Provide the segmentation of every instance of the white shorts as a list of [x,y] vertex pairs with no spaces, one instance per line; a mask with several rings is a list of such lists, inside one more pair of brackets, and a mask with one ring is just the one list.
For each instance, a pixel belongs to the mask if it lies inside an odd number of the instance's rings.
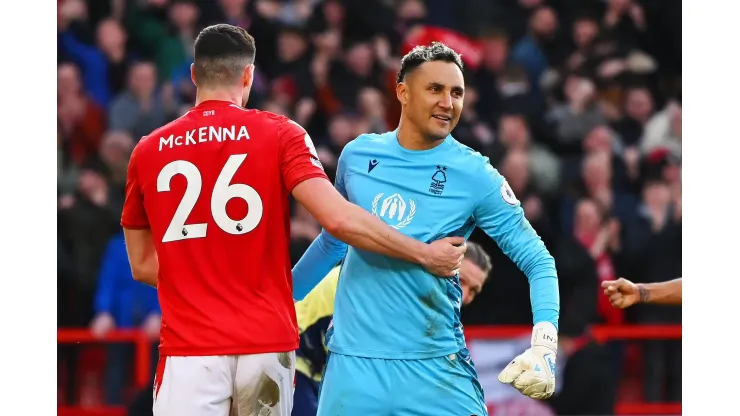
[[157,367],[154,385],[154,397],[153,412],[154,416],[246,416],[257,415],[290,416],[293,404],[295,372],[295,352],[287,353],[271,353],[235,356],[173,356],[160,358]]

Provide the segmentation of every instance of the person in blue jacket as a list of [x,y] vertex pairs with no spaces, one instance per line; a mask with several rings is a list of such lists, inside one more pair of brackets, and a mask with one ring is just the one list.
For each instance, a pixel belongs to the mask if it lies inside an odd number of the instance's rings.
[[[123,234],[119,233],[110,240],[102,258],[94,301],[95,316],[91,324],[91,330],[96,337],[103,338],[114,329],[130,329],[140,327],[153,341],[152,360],[152,375],[157,361],[157,348],[161,318],[161,313],[155,289],[137,282],[133,278],[127,256]],[[133,344],[110,344],[107,352],[105,374],[105,402],[109,405],[119,405],[123,403],[123,391],[130,379],[133,360]]]

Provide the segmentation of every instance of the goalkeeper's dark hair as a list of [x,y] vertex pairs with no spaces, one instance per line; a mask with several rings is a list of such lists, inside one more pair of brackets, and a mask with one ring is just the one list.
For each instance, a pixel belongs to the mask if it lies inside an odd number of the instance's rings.
[[459,67],[462,72],[463,68],[463,63],[460,55],[445,44],[438,42],[433,42],[429,45],[415,47],[401,59],[401,68],[398,73],[397,78],[397,83],[404,82],[405,78],[424,63],[437,61],[453,63]]
[[465,244],[467,244],[467,250],[465,254],[465,258],[471,261],[480,268],[488,276],[492,268],[492,263],[490,257],[484,250],[481,246],[473,242],[469,241]]
[[254,63],[256,48],[254,38],[243,28],[227,24],[217,24],[204,28],[195,39],[194,48],[194,72],[198,86],[221,87],[230,86],[238,82],[243,73],[245,67]]

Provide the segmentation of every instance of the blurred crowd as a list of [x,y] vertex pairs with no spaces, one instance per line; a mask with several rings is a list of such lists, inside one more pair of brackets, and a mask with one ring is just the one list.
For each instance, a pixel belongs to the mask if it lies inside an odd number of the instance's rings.
[[[133,146],[144,135],[187,111],[195,99],[189,71],[195,35],[208,24],[224,22],[244,27],[255,37],[257,48],[255,80],[248,106],[287,115],[308,129],[327,172],[332,179],[341,148],[360,133],[387,131],[396,128],[400,109],[394,91],[399,58],[417,44],[440,40],[464,55],[466,84],[465,107],[454,138],[489,157],[493,165],[505,176],[522,204],[526,215],[557,260],[561,294],[560,344],[569,361],[563,393],[552,402],[560,414],[578,414],[600,393],[615,399],[619,377],[636,362],[640,363],[645,401],[681,401],[681,341],[643,342],[636,359],[622,343],[598,344],[591,341],[587,330],[592,324],[651,323],[680,323],[681,308],[637,307],[625,314],[610,307],[599,294],[598,282],[623,276],[637,282],[661,281],[681,276],[681,117],[681,3],[662,0],[301,0],[58,0],[58,314],[60,327],[90,327],[100,336],[115,328],[142,327],[155,341],[160,323],[155,291],[131,280],[119,223],[127,164]],[[491,239],[478,232],[472,236],[493,258],[492,278],[477,300],[462,313],[465,324],[530,324],[531,315],[527,280]],[[122,347],[108,355],[105,402],[122,403],[131,352]],[[295,262],[321,229],[304,208],[293,209],[291,258]],[[577,389],[586,380],[592,380],[590,393]],[[66,349],[60,357],[75,357]]]

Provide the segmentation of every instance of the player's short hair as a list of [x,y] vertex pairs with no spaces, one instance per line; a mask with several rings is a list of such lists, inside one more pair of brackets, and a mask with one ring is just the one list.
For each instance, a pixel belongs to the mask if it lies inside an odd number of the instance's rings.
[[201,31],[195,40],[194,47],[194,72],[198,86],[230,86],[237,82],[243,73],[245,67],[254,63],[256,48],[254,39],[247,31],[240,27],[227,24],[216,24],[207,27]]
[[407,76],[423,64],[427,62],[439,61],[453,63],[459,67],[462,72],[463,64],[461,55],[443,43],[437,42],[433,42],[429,45],[423,46],[416,46],[401,59],[401,67],[397,76],[397,83],[403,82]]
[[469,241],[465,244],[467,244],[467,250],[465,254],[465,258],[473,262],[477,266],[481,268],[487,277],[490,272],[492,268],[492,263],[489,255],[485,252],[481,246],[474,242]]

